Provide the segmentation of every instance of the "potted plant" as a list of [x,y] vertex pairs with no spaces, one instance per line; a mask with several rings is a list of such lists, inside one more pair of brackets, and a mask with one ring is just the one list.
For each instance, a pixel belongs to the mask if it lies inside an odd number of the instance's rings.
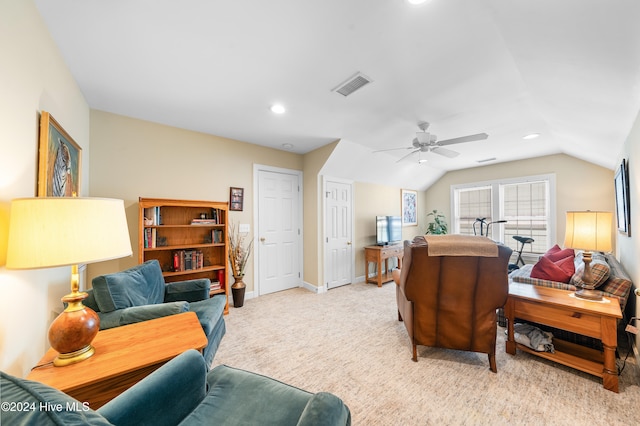
[[437,211],[435,208],[433,211],[427,214],[428,217],[432,216],[433,218],[431,222],[429,222],[427,229],[426,234],[432,234],[439,235],[448,233],[448,227],[445,216]]
[[246,285],[243,281],[247,262],[252,250],[253,240],[250,240],[248,244],[245,241],[247,233],[240,233],[234,224],[230,222],[229,229],[229,259],[231,266],[233,276],[235,281],[231,288],[233,296],[234,307],[242,307],[244,302],[244,297]]

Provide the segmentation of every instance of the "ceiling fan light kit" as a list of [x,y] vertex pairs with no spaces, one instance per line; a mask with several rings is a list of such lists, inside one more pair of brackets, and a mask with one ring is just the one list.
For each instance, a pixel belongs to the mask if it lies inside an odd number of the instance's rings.
[[[405,149],[412,149],[412,152],[400,158],[397,162],[401,161],[416,153],[431,152],[450,158],[458,157],[459,153],[455,151],[445,148],[443,146],[484,140],[488,138],[488,134],[481,133],[454,138],[438,141],[437,136],[426,131],[430,125],[427,121],[422,121],[417,124],[421,132],[416,132],[416,136],[412,142],[412,146],[408,147],[386,149],[374,151],[379,152]],[[418,163],[422,164],[423,162],[420,158]]]

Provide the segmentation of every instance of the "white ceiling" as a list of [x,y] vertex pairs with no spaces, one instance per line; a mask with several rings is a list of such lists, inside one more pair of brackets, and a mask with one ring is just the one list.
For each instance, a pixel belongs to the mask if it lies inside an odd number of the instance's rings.
[[[478,160],[496,157],[495,163],[562,152],[612,169],[640,107],[640,0],[431,0],[418,7],[401,0],[107,0],[34,0],[71,71],[92,108],[280,149],[287,143],[294,146],[288,150],[302,154],[341,138],[340,159],[333,157],[323,172],[341,177],[422,189],[448,170],[479,166]],[[371,153],[375,150],[410,146],[420,120],[428,121],[439,140],[483,132],[490,134],[488,140],[448,146],[461,154],[452,160],[429,152],[427,165],[417,166],[418,154],[397,163],[409,150]],[[374,81],[346,98],[331,90],[358,71]],[[268,107],[281,102],[288,112],[275,116]],[[521,137],[532,132],[541,133],[538,139],[527,141]]]

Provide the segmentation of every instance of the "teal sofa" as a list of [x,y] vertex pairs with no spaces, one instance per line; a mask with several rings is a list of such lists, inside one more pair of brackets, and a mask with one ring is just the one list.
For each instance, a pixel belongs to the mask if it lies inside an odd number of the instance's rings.
[[100,319],[100,329],[107,329],[189,311],[195,312],[209,342],[203,352],[207,366],[211,365],[220,342],[226,330],[223,316],[227,298],[223,294],[209,298],[210,279],[197,279],[179,282],[165,283],[158,260],[150,260],[123,271],[96,277],[92,280],[92,289],[87,291],[88,296],[84,301],[85,305],[97,312]]
[[222,365],[216,367],[207,373],[207,367],[202,356],[196,350],[190,350],[178,356],[96,411],[56,389],[40,383],[17,378],[0,371],[0,389],[3,407],[0,411],[0,422],[3,426],[20,425],[93,425],[143,426],[196,425],[258,425],[262,426],[313,425],[351,425],[350,411],[341,399],[329,393],[321,392],[313,394],[267,377]]

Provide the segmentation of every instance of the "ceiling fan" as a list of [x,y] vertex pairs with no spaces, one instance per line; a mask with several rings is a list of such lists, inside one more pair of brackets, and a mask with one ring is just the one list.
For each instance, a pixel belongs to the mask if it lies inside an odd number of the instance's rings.
[[445,146],[461,143],[484,140],[488,138],[487,133],[482,133],[438,141],[436,135],[430,134],[427,130],[430,124],[423,121],[417,124],[421,131],[416,133],[416,137],[412,140],[412,146],[407,147],[386,149],[374,151],[374,153],[387,151],[411,149],[413,151],[398,160],[399,162],[416,153],[428,152],[432,152],[452,159],[460,154],[458,152],[442,147]]

